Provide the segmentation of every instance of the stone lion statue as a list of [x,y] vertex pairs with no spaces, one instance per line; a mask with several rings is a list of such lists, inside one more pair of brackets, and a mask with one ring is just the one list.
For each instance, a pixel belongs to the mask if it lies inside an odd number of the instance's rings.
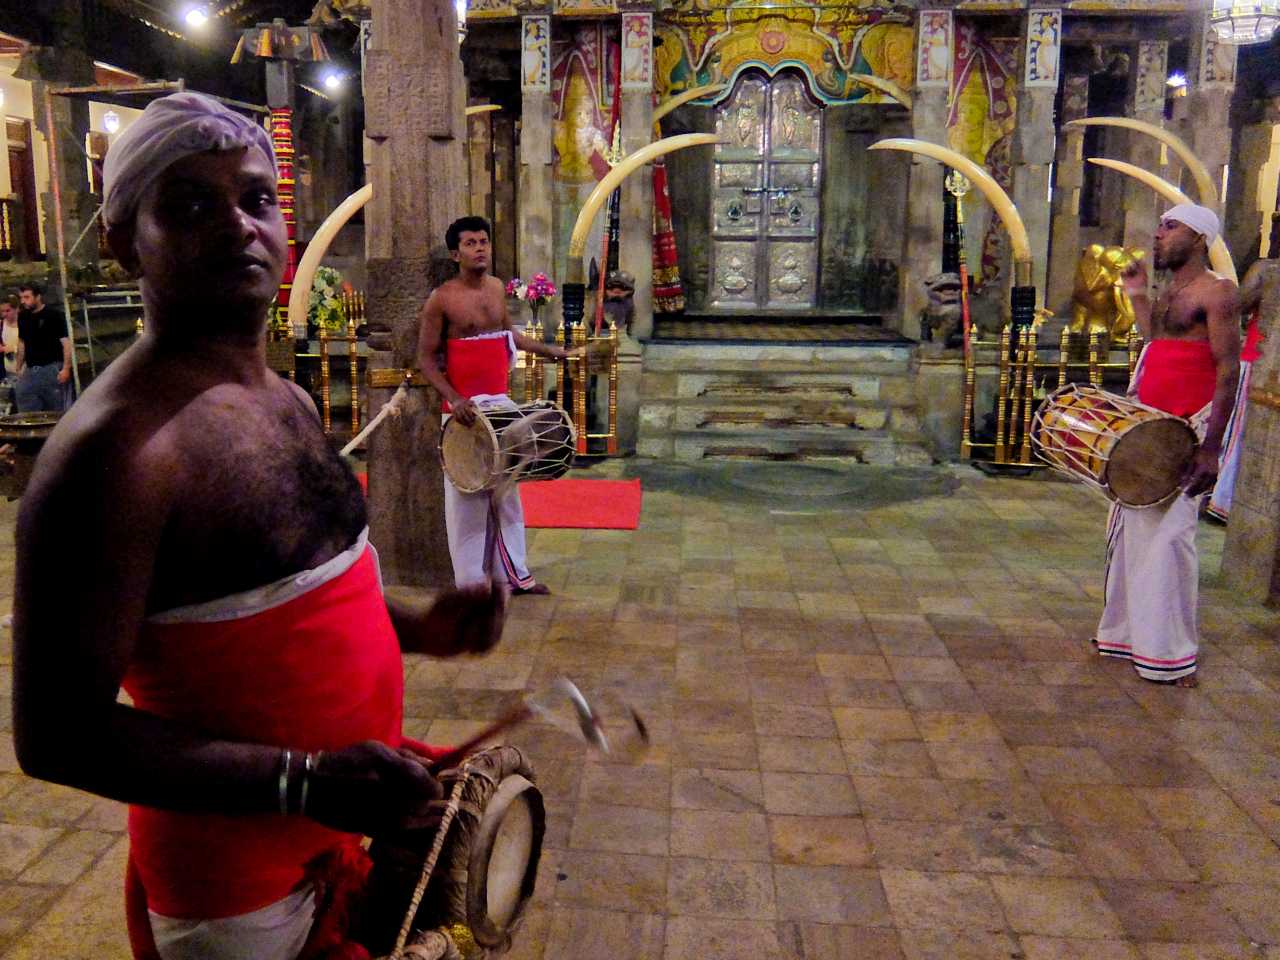
[[1107,336],[1112,341],[1126,339],[1135,322],[1133,307],[1123,289],[1122,274],[1127,267],[1143,256],[1143,251],[1124,247],[1093,244],[1083,249],[1078,265],[1072,297],[1073,313],[1070,327],[1071,333],[1088,335],[1096,331]]

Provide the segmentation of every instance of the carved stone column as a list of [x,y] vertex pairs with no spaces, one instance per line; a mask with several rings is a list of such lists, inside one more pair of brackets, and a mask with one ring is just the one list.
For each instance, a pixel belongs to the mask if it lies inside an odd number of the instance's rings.
[[[1131,84],[1127,112],[1132,117],[1162,126],[1167,75],[1168,43],[1163,41],[1141,41],[1138,45],[1137,61],[1131,72]],[[1139,248],[1150,252],[1159,215],[1164,203],[1149,187],[1126,176],[1125,180],[1122,243],[1127,247]],[[1160,148],[1155,139],[1129,131],[1127,161],[1147,170],[1159,170]]]
[[[652,333],[653,323],[652,285],[654,200],[651,165],[626,178],[621,187],[619,264],[621,269],[632,274],[635,279],[633,337],[646,340]],[[624,156],[650,143],[653,139],[652,14],[648,12],[628,12],[622,15],[622,92],[621,115],[622,151]]]
[[[552,218],[554,199],[552,172],[553,148],[553,125],[551,87],[551,17],[539,15],[522,17],[522,104],[519,149],[516,273],[526,279],[536,271],[552,275],[554,260]],[[554,326],[550,319],[559,315],[558,306],[552,305],[545,313],[549,330]]]
[[[1222,562],[1225,581],[1252,599],[1280,604],[1280,350],[1270,345],[1253,365],[1239,473],[1234,491]],[[1264,328],[1272,338],[1280,325],[1280,258],[1258,262],[1266,275],[1261,308]],[[1274,230],[1273,242],[1280,240],[1280,230]]]
[[1080,198],[1083,185],[1084,162],[1082,153],[1084,132],[1082,128],[1066,128],[1067,122],[1087,116],[1089,78],[1087,74],[1072,74],[1065,77],[1059,130],[1056,148],[1054,187],[1051,206],[1051,233],[1048,274],[1046,283],[1045,304],[1058,316],[1070,315],[1074,276],[1080,252]]
[[[1230,159],[1232,136],[1230,108],[1235,86],[1237,46],[1219,42],[1208,21],[1207,15],[1202,15],[1198,30],[1193,33],[1189,58],[1188,93],[1184,100],[1186,121],[1184,136],[1192,151],[1207,167],[1216,189],[1221,196],[1223,171]],[[1198,202],[1205,202],[1188,176],[1183,175],[1181,186],[1183,191]],[[1220,196],[1217,212],[1221,215],[1226,198]]]
[[[1054,103],[1059,79],[1060,46],[1062,11],[1056,8],[1032,8],[1027,12],[1024,34],[1024,70],[1019,97],[1012,149],[1012,198],[1028,231],[1032,260],[1032,282],[1042,303],[1045,296],[1049,254],[1050,212],[1045,200],[1048,194],[1050,171],[1055,149]],[[1010,283],[1015,282],[1010,270]]]
[[[915,337],[919,328],[919,317],[927,303],[923,280],[939,271],[941,264],[945,168],[935,161],[911,155],[907,210],[899,274],[899,311],[896,318],[886,318],[899,330]],[[945,145],[949,87],[954,49],[954,27],[951,10],[923,9],[918,12],[916,83],[912,112],[912,137]]]
[[[428,293],[432,249],[442,244],[448,223],[466,213],[467,185],[463,145],[465,92],[454,7],[450,0],[384,0],[376,5],[364,76],[366,121],[366,165],[374,196],[365,209],[371,368],[415,366],[419,309]],[[444,530],[442,473],[437,455],[440,429],[439,397],[429,388],[414,388],[400,417],[390,419],[371,436],[369,449],[370,537],[378,549],[387,584],[441,588],[452,584],[452,570]],[[370,415],[389,399],[391,388],[371,390]]]

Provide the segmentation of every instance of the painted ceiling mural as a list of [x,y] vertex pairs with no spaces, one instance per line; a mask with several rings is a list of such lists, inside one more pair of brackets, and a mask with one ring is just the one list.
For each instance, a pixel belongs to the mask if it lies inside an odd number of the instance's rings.
[[697,85],[730,81],[746,69],[759,68],[771,76],[787,66],[803,71],[815,96],[825,102],[883,102],[889,98],[850,79],[852,73],[866,73],[889,79],[906,89],[912,86],[914,35],[910,5],[858,0],[840,5],[822,5],[802,0],[771,0],[767,5],[755,0],[681,0],[661,13],[655,31],[660,41],[655,57],[655,91],[660,99]]

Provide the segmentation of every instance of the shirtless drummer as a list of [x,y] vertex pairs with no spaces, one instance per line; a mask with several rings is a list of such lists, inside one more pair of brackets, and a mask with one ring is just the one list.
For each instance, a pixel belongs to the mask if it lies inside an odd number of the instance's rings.
[[1213,489],[1223,435],[1234,405],[1239,369],[1239,309],[1236,285],[1207,269],[1208,252],[1219,232],[1218,216],[1204,206],[1181,204],[1164,213],[1154,237],[1154,266],[1171,271],[1169,285],[1153,306],[1149,297],[1147,272],[1139,260],[1126,270],[1123,280],[1141,333],[1148,342],[1130,389],[1141,402],[1192,421],[1202,439],[1182,492],[1166,504],[1139,509],[1114,505],[1108,526],[1104,611],[1096,635],[1097,650],[1104,655],[1129,659],[1143,679],[1188,687],[1196,685],[1198,564],[1195,539],[1201,496]]
[[[422,309],[418,357],[423,374],[442,396],[445,411],[470,425],[482,409],[512,409],[516,406],[508,394],[508,375],[515,363],[517,349],[561,361],[570,355],[564,348],[528,338],[517,331],[508,316],[503,283],[488,273],[491,261],[490,225],[482,217],[468,216],[453,222],[445,233],[451,259],[458,264],[458,275],[434,290]],[[524,519],[519,493],[514,484],[504,484],[494,490],[470,494],[459,491],[446,475],[444,479],[447,535],[458,588],[505,579],[514,594],[549,594],[549,588],[536,582],[527,567]]]
[[417,822],[441,788],[401,735],[403,676],[400,648],[441,655],[491,647],[501,630],[504,593],[486,589],[453,595],[426,614],[387,605],[368,535],[364,498],[353,474],[327,443],[311,399],[265,364],[266,317],[280,284],[287,246],[271,142],[261,126],[196,93],[156,99],[112,147],[105,169],[104,216],[112,249],[140,283],[147,318],[146,333],[99,376],[56,427],[38,460],[18,517],[14,636],[14,740],[24,773],[130,803],[129,931],[136,957],[151,960],[296,960],[322,907],[312,867],[331,853],[358,858],[360,836]]

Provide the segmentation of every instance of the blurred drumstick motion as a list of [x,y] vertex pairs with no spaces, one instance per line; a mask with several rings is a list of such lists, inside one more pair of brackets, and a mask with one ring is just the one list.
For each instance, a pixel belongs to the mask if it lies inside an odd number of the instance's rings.
[[[431,771],[435,773],[455,766],[498,734],[536,717],[544,720],[606,755],[610,754],[611,749],[599,716],[573,682],[564,676],[552,683],[547,693],[537,698],[529,698],[506,713],[491,725],[431,764]],[[635,709],[628,707],[630,721],[643,744],[647,746],[649,739],[647,727]],[[556,707],[570,706],[572,721],[565,721],[556,711]]]

